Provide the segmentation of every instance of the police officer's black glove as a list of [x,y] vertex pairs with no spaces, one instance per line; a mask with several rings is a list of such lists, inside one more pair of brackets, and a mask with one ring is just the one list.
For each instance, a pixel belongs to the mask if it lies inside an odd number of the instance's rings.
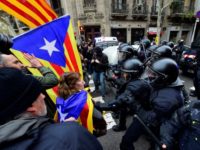
[[95,103],[95,108],[99,110],[100,111],[114,111],[119,107],[118,102],[117,104],[114,100],[114,102],[108,103],[101,103],[99,102]]
[[177,113],[178,113],[179,118],[181,123],[187,126],[188,125],[190,125],[192,121],[191,122],[191,117],[190,112],[191,112],[188,108],[184,107],[182,108],[180,108]]
[[120,105],[121,104],[117,101],[115,100],[111,102],[108,104],[108,106],[110,111],[115,111],[119,109]]

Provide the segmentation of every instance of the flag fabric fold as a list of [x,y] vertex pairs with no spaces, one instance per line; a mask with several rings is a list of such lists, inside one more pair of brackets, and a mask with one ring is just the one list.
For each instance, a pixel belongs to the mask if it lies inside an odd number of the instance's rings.
[[0,0],[0,9],[4,10],[4,11],[13,16],[27,25],[31,28],[34,28],[47,22],[54,20],[57,16],[55,12],[52,9],[46,0]]
[[92,134],[93,132],[93,121],[92,117],[93,113],[93,107],[94,107],[92,102],[91,97],[86,91],[83,90],[79,92],[72,95],[68,98],[65,101],[63,98],[59,97],[57,97],[56,102],[56,106],[58,114],[58,120],[59,122],[63,122],[67,119],[71,117],[73,117],[79,121],[81,125],[88,129]]
[[[26,61],[21,58],[17,53],[20,51],[20,52],[32,54],[39,59],[41,63],[45,66],[50,68],[56,75],[59,78],[62,73],[73,71],[78,72],[82,74],[82,69],[80,57],[76,44],[75,38],[74,38],[72,25],[71,21],[70,16],[64,16],[50,22],[40,26],[21,35],[17,37],[13,38],[13,43],[12,51],[15,55],[17,57],[21,60],[24,65],[28,65]],[[56,89],[52,89],[54,90],[54,96],[49,96],[54,99],[52,100],[55,102]],[[35,72],[33,69],[32,73],[35,74]]]

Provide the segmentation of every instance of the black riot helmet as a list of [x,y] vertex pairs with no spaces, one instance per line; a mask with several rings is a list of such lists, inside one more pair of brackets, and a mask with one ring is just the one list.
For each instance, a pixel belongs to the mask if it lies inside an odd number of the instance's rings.
[[153,45],[151,46],[147,49],[148,51],[148,55],[150,56],[148,56],[149,58],[158,47],[157,45]]
[[152,84],[152,85],[157,86],[165,86],[169,85],[175,81],[176,81],[177,78],[179,73],[179,69],[177,64],[174,60],[167,58],[162,58],[164,59],[160,59],[154,62],[149,66],[148,65],[147,72],[148,76]]
[[133,57],[134,56],[138,56],[138,54],[137,50],[135,50],[132,46],[127,44],[123,44],[123,45],[118,47],[118,60],[122,62],[123,62],[128,59]]
[[184,44],[184,40],[182,39],[181,38],[178,42],[179,45],[183,45]]
[[174,42],[168,42],[167,45],[171,48],[173,49],[174,47]]
[[172,50],[169,46],[165,45],[159,47],[153,51],[154,55],[153,57],[162,58],[172,58]]
[[144,47],[146,49],[150,47],[151,45],[151,43],[149,39],[143,39],[141,42],[141,43]]
[[161,45],[167,45],[168,42],[166,40],[162,40],[164,41],[161,41]]
[[134,79],[140,77],[143,72],[144,68],[142,62],[139,60],[135,58],[131,58],[133,59],[129,59],[124,62],[121,69],[122,72],[127,74],[129,75],[129,79]]
[[130,44],[126,43],[121,43],[118,47],[118,51],[120,51],[124,46],[128,46]]
[[158,47],[157,45],[153,45],[149,47],[148,50],[152,52],[156,50]]
[[13,42],[12,39],[7,36],[3,34],[0,34],[0,52],[4,53],[5,54],[9,54],[12,53],[8,50],[13,46]]

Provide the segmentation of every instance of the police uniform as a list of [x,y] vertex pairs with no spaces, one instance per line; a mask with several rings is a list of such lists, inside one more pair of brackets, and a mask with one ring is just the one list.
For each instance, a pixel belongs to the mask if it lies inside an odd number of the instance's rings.
[[[153,87],[153,90],[151,94],[149,102],[150,102],[150,108],[146,108],[141,105],[140,104],[137,110],[137,112],[138,116],[143,120],[148,127],[152,128],[152,127],[156,129],[155,131],[159,131],[160,124],[166,120],[170,118],[174,111],[183,105],[183,98],[181,92],[181,87],[177,86],[171,86],[172,83],[177,80],[178,74],[178,68],[176,62],[170,59],[165,58],[165,59],[158,60],[154,62],[149,66],[150,70],[146,71],[151,75],[151,82],[150,82]],[[145,130],[142,124],[135,118],[133,118],[133,121],[123,137],[120,145],[120,149],[123,150],[134,150],[133,142],[137,141],[140,136],[145,133]],[[155,75],[153,78],[153,72],[154,74]],[[152,72],[148,72],[151,70]],[[157,133],[155,132],[155,134],[159,134]],[[144,93],[139,93],[142,94]]]
[[174,139],[178,139],[177,141],[179,142],[178,146],[180,150],[199,150],[200,148],[200,102],[197,100],[192,100],[190,103],[185,106],[181,108],[176,111],[171,119],[161,125],[160,135],[162,144],[165,144],[169,150],[174,149]]

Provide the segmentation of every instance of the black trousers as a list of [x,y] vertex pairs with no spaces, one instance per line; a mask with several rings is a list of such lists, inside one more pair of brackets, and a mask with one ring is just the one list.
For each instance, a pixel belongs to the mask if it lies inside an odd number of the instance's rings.
[[120,144],[120,150],[133,150],[135,149],[133,143],[137,141],[141,135],[145,133],[145,129],[144,128],[136,118],[133,118],[133,120],[131,124],[127,130],[126,130],[125,134],[122,138],[122,140]]

